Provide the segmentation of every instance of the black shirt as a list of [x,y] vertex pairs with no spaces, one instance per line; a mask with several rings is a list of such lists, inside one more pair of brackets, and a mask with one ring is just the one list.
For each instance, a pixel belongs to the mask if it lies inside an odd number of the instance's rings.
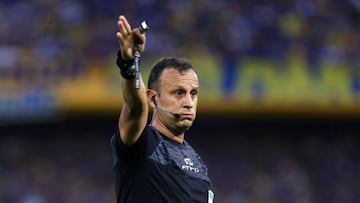
[[116,178],[115,186],[117,202],[122,203],[211,203],[214,195],[211,190],[211,183],[208,177],[207,168],[200,157],[185,140],[182,144],[169,139],[150,126],[146,126],[139,139],[133,146],[129,147],[123,144],[118,131],[114,134],[111,141],[113,150],[114,160],[114,170]]

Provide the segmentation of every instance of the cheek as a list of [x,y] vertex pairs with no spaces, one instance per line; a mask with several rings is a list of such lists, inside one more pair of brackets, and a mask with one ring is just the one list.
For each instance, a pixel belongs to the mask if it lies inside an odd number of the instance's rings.
[[164,104],[166,104],[168,106],[175,106],[180,105],[180,101],[175,97],[170,95],[169,94],[165,100],[163,100]]
[[197,96],[193,99],[194,105],[196,105],[198,104],[198,96]]

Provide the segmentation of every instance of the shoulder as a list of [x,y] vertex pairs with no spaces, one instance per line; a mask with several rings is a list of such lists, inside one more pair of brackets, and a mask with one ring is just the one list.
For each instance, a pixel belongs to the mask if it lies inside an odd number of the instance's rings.
[[[119,158],[126,159],[130,158],[132,159],[136,158],[135,155],[137,156],[141,155],[146,156],[155,146],[159,141],[153,130],[154,129],[150,126],[146,126],[135,144],[130,146],[125,145],[121,140],[120,136],[119,131],[120,130],[116,129],[111,139],[111,145],[113,149],[114,155]],[[141,157],[136,157],[139,158]]]

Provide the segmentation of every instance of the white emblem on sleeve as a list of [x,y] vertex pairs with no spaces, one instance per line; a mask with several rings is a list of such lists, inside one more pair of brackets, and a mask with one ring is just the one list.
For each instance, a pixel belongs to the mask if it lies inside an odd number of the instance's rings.
[[208,203],[213,203],[214,201],[214,193],[210,190],[208,190]]

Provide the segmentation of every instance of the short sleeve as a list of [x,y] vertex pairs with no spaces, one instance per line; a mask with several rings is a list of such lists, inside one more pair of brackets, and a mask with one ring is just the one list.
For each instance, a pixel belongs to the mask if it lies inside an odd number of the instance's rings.
[[151,127],[147,126],[141,134],[139,138],[135,144],[131,146],[128,146],[123,143],[120,138],[119,130],[117,127],[112,137],[111,142],[111,143],[113,150],[114,161],[123,161],[127,163],[128,164],[134,164],[139,163],[145,160],[152,151],[158,141],[155,137],[150,129]]

